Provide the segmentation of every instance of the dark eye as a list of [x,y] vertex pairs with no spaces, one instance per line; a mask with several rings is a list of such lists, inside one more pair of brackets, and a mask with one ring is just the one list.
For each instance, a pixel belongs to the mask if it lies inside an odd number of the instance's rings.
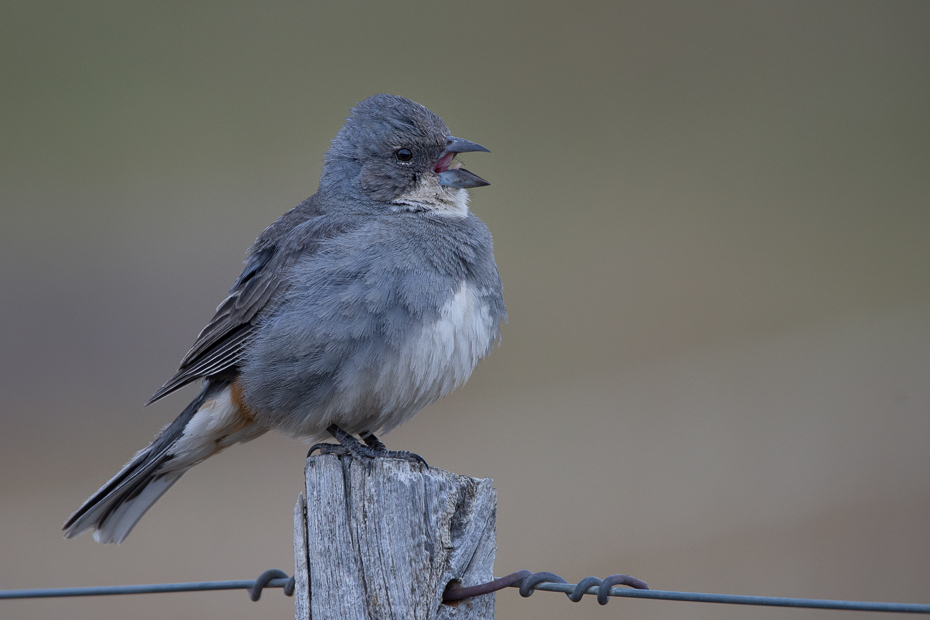
[[402,162],[406,162],[410,161],[413,157],[412,152],[408,149],[402,148],[395,151],[395,155],[396,159]]

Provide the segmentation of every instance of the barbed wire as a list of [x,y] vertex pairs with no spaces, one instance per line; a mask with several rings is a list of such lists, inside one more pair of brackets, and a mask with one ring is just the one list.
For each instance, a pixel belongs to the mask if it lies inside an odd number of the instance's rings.
[[[627,575],[613,575],[603,580],[593,577],[585,578],[577,584],[570,584],[556,574],[547,572],[532,573],[524,570],[475,586],[447,590],[443,597],[444,603],[489,593],[508,587],[519,588],[521,596],[528,597],[536,591],[563,592],[575,603],[586,595],[596,596],[600,604],[605,605],[610,597],[618,597],[726,604],[899,613],[930,614],[930,604],[833,600],[737,595],[674,591],[652,590],[641,581]],[[252,601],[258,601],[264,588],[283,588],[286,596],[293,596],[296,580],[279,569],[264,571],[256,580],[220,581],[71,588],[53,588],[14,590],[0,590],[0,599],[28,599],[58,597],[75,597],[227,590],[247,590]],[[629,587],[613,587],[622,584]]]

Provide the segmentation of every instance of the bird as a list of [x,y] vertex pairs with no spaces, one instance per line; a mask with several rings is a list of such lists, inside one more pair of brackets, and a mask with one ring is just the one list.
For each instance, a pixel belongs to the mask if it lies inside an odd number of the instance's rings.
[[194,381],[201,380],[201,391],[180,415],[71,515],[62,528],[67,539],[92,529],[96,542],[121,544],[152,505],[193,466],[235,444],[250,441],[273,429],[309,441],[333,437],[339,442],[324,450],[364,458],[421,458],[410,452],[388,450],[375,433],[387,433],[466,381],[479,361],[500,341],[500,325],[508,319],[489,228],[470,211],[468,189],[490,185],[456,161],[459,153],[489,152],[483,145],[453,136],[440,117],[424,106],[397,95],[377,94],[355,105],[326,152],[317,192],[277,219],[259,235],[246,254],[243,271],[181,362],[178,370],[150,399],[146,406]]

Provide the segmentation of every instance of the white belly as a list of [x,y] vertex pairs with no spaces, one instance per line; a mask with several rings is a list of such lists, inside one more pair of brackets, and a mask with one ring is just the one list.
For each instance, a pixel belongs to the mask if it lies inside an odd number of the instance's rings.
[[381,430],[386,432],[408,420],[424,407],[463,384],[469,377],[479,360],[490,352],[498,327],[489,314],[489,309],[479,290],[464,282],[457,292],[441,309],[437,320],[420,328],[396,354],[372,371],[344,377],[339,396],[326,407],[327,411],[321,417],[328,422],[334,422],[350,433]]

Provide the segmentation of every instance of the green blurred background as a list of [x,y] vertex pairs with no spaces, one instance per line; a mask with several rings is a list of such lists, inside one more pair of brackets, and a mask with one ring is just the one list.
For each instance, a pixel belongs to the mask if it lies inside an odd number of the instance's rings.
[[[558,572],[570,580],[624,571],[657,588],[764,595],[930,602],[930,2],[771,2],[377,3],[5,2],[0,10],[0,553],[0,589],[252,578],[271,566],[292,572],[292,507],[301,488],[305,444],[269,435],[199,466],[161,500],[120,548],[60,537],[62,521],[185,406],[194,387],[142,411],[141,405],[170,374],[239,272],[245,249],[264,227],[316,189],[323,154],[353,104],[378,91],[403,95],[433,108],[456,134],[488,146],[493,152],[464,158],[492,187],[472,191],[472,208],[492,230],[510,316],[501,345],[462,389],[387,437],[388,446],[418,451],[435,467],[495,480],[499,498],[497,575],[523,568]],[[241,592],[1,603],[2,618],[292,617],[292,600],[272,591],[255,605]],[[826,613],[616,599],[606,608],[543,592],[524,601],[512,589],[497,595],[498,618],[825,618]]]

